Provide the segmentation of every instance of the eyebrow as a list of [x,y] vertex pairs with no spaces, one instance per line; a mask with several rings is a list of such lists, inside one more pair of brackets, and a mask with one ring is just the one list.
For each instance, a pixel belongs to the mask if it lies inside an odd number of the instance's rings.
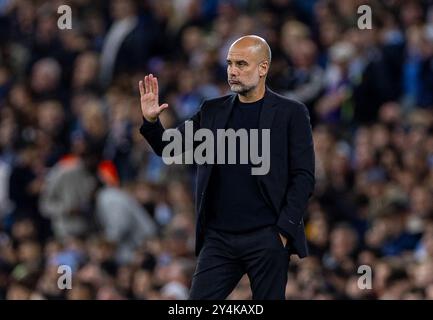
[[234,60],[226,59],[227,64],[228,63],[230,62],[239,63],[243,63],[247,64],[249,63],[245,60]]

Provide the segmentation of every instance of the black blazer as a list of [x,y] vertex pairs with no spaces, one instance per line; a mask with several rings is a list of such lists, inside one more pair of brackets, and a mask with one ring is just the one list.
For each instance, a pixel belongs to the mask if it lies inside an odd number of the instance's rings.
[[[311,125],[308,110],[302,103],[284,97],[266,88],[265,96],[259,123],[259,129],[270,128],[270,169],[266,175],[256,175],[258,185],[264,198],[273,209],[276,215],[276,226],[288,237],[295,254],[302,258],[308,255],[303,218],[309,198],[312,194],[315,182],[314,168],[315,164]],[[216,138],[216,129],[224,129],[233,107],[236,95],[232,94],[203,102],[199,111],[190,119],[194,125],[194,130],[205,128],[212,129]],[[209,164],[197,165],[196,195],[195,199],[196,211],[196,254],[198,255],[203,244],[205,229],[204,217],[206,216],[206,207],[204,201],[213,165]],[[153,124],[145,120],[139,131],[146,139],[154,151],[161,157],[163,148],[170,142],[162,141],[164,129],[159,120]],[[182,124],[177,129],[184,135],[186,125]],[[260,145],[258,151],[262,151]]]

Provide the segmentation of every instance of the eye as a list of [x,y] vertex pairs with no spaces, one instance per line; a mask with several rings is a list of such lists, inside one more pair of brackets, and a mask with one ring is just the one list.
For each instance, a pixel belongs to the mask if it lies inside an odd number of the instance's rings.
[[246,64],[244,61],[238,61],[240,62],[236,62],[236,66],[240,69],[241,69],[245,68]]

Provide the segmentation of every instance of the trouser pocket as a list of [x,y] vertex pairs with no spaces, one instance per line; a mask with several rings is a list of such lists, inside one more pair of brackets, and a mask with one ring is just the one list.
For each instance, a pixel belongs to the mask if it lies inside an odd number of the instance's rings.
[[280,233],[277,227],[275,226],[271,226],[270,229],[274,236],[278,242],[279,246],[284,249],[286,249],[288,244],[288,242],[287,240],[285,246],[280,236]]

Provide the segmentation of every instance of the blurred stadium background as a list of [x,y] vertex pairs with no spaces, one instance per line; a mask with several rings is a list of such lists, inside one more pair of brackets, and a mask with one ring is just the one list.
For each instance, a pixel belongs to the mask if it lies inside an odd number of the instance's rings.
[[[161,118],[165,126],[173,126],[191,116],[203,100],[227,93],[225,58],[229,44],[241,35],[256,34],[266,38],[274,52],[268,80],[269,87],[284,95],[301,100],[310,110],[315,140],[317,187],[308,209],[305,225],[312,256],[301,260],[292,256],[286,293],[288,299],[433,299],[433,1],[411,0],[234,0],[98,0],[41,1],[33,0],[0,0],[0,299],[186,299],[194,267],[194,168],[187,166],[165,166],[138,133],[141,120],[137,83],[145,74],[152,73],[160,79],[161,101],[171,105]],[[72,290],[59,290],[57,266],[67,264],[73,271]],[[72,30],[59,30],[57,7],[67,3],[72,9]],[[364,4],[372,8],[372,30],[359,30],[357,8]],[[372,267],[372,290],[362,290],[357,286],[359,265]],[[249,283],[245,276],[229,299],[251,299]]]

